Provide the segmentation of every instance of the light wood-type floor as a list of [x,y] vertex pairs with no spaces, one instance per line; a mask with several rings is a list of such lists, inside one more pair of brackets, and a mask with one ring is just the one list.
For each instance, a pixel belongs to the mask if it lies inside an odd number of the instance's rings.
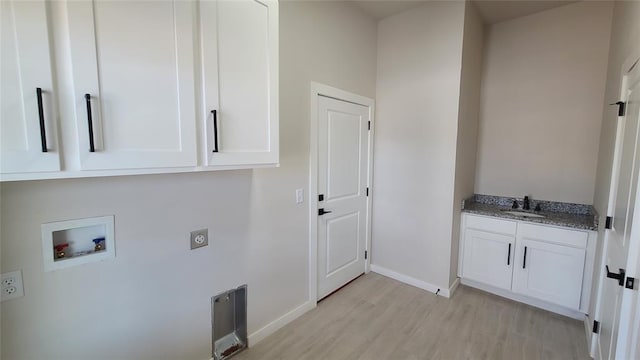
[[449,300],[374,273],[368,273],[318,304],[317,308],[302,316],[253,347],[237,355],[233,360],[274,359],[394,359],[563,359],[588,359],[585,330],[581,322],[515,302],[461,285]]

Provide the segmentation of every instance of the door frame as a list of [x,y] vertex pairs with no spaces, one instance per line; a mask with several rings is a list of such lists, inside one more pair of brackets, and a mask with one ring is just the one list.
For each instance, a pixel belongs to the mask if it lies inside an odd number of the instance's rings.
[[318,213],[318,161],[319,151],[318,136],[319,130],[318,107],[318,97],[323,96],[363,106],[368,107],[371,126],[368,135],[368,151],[367,184],[370,190],[367,202],[367,213],[365,247],[369,255],[365,261],[365,273],[370,272],[371,254],[371,223],[372,201],[373,151],[375,100],[320,83],[311,81],[310,86],[310,129],[309,186],[308,197],[309,209],[309,287],[308,292],[309,302],[315,305],[317,301],[318,287]]

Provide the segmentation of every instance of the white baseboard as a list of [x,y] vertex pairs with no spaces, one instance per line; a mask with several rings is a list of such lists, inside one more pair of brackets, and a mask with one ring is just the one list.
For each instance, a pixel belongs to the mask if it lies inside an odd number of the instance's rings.
[[547,302],[522,295],[506,290],[497,288],[468,279],[461,279],[461,284],[475,288],[500,296],[535,307],[562,315],[573,318],[577,320],[583,321],[587,315],[579,311],[563,307],[563,306],[552,304]]
[[270,323],[258,330],[254,332],[248,336],[248,346],[254,346],[267,337],[307,312],[315,308],[318,305],[314,302],[308,301],[285,314],[279,318]]
[[452,296],[455,291],[458,287],[460,283],[460,279],[461,278],[457,277],[456,278],[451,286],[449,287],[447,296],[448,298]]
[[449,298],[457,286],[457,281],[449,288],[440,287],[423,281],[391,270],[385,268],[374,264],[371,264],[371,271],[390,278],[401,282],[424,290],[429,292],[436,293],[436,292],[440,295]]

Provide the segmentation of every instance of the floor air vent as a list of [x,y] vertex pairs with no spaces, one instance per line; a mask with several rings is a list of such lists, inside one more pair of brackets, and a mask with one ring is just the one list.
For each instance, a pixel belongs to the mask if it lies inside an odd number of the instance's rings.
[[229,358],[243,350],[247,347],[247,286],[243,285],[237,288],[227,291],[216,296],[212,297],[212,322],[213,360],[223,360]]

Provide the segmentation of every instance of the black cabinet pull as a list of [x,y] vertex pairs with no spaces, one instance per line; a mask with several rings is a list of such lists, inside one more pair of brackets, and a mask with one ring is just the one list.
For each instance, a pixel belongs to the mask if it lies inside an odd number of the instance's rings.
[[214,149],[211,151],[214,153],[218,152],[218,138],[217,119],[217,110],[212,110],[211,113],[212,113],[213,121],[213,133]]
[[526,267],[526,260],[527,252],[527,248],[525,245],[524,249],[523,264],[523,269],[527,268]]
[[512,246],[510,242],[508,245],[508,253],[507,264],[509,267],[510,263],[510,259],[511,247]]
[[46,132],[44,114],[42,96],[42,89],[38,87],[36,90],[37,96],[37,100],[39,119],[40,130],[41,140],[41,152],[48,152],[48,149],[46,139]]
[[92,113],[91,106],[91,98],[90,94],[85,94],[84,97],[85,97],[87,112],[88,127],[89,139],[90,148],[89,151],[91,152],[95,152],[94,136],[93,129]]

